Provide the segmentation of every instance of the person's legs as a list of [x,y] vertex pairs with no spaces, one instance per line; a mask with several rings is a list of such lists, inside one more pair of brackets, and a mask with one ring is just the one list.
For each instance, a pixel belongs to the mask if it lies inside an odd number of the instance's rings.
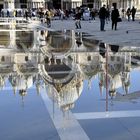
[[114,21],[112,21],[112,31],[114,27]]
[[130,21],[130,15],[128,15],[128,21]]
[[79,19],[78,22],[79,28],[81,28],[81,21]]
[[105,20],[106,19],[100,19],[100,30],[103,31],[104,30]]
[[75,24],[77,30],[79,26],[78,25],[78,21],[76,19]]
[[105,19],[103,19],[103,31],[104,29],[105,23]]
[[102,19],[100,19],[100,30],[102,30]]
[[135,17],[132,13],[132,21],[135,21]]
[[115,21],[114,25],[115,23],[115,30],[117,30],[117,21]]

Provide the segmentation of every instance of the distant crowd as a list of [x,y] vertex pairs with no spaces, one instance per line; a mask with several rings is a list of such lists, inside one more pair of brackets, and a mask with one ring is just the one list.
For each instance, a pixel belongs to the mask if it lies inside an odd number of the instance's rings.
[[129,22],[131,18],[133,22],[134,21],[135,21],[136,8],[134,7],[126,9],[128,10],[120,9],[118,10],[115,4],[111,9],[107,6],[103,5],[104,6],[99,9],[90,8],[92,9],[90,9],[86,7],[79,7],[67,10],[57,9],[47,9],[43,8],[33,9],[4,9],[0,10],[0,16],[3,17],[23,17],[27,20],[32,19],[37,19],[41,21],[42,23],[46,23],[48,27],[51,27],[51,20],[54,19],[58,19],[62,20],[73,19],[75,20],[75,26],[77,29],[81,28],[81,20],[96,20],[94,19],[98,16],[100,20],[100,30],[104,32],[105,22],[107,25],[110,20],[112,21],[112,31],[113,29],[117,30],[117,24],[119,21],[120,19],[126,17]]

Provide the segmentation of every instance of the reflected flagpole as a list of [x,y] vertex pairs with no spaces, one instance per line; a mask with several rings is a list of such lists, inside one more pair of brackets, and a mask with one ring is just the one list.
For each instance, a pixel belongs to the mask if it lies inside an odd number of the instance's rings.
[[105,43],[106,51],[106,111],[108,111],[108,47]]

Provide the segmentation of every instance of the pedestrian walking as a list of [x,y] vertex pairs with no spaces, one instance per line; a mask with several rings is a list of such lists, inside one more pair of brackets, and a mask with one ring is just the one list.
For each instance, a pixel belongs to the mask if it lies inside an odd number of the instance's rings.
[[90,13],[91,19],[94,20],[95,20],[96,12],[95,14],[95,9],[92,9]]
[[[113,29],[117,30],[117,24],[119,16],[119,12],[117,8],[116,9],[116,4],[115,6],[114,4],[113,9],[111,13],[112,27],[112,31]],[[114,29],[114,27],[115,27],[115,28]]]
[[131,10],[132,17],[132,21],[136,21],[135,20],[136,8],[133,6]]
[[107,6],[103,5],[103,7],[101,7],[99,12],[100,24],[100,30],[102,31],[106,31],[104,29],[105,25],[106,13],[106,8],[105,7]]
[[127,18],[128,16],[128,21],[130,21],[130,19],[131,11],[129,7],[126,12]]
[[75,16],[75,23],[76,29],[81,29],[81,14],[80,10],[77,10]]
[[62,22],[63,20],[65,15],[63,10],[60,10],[60,18]]

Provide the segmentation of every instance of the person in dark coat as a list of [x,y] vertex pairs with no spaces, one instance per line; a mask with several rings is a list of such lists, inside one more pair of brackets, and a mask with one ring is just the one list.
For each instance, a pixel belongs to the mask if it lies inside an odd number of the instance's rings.
[[112,30],[113,30],[115,26],[115,30],[117,30],[117,23],[119,15],[119,12],[115,5],[113,7],[115,8],[113,9],[111,14],[112,26]]
[[134,8],[134,5],[131,10],[132,17],[132,21],[136,21],[135,20],[136,8]]
[[104,29],[105,25],[106,13],[106,8],[105,7],[107,6],[103,5],[103,7],[101,7],[99,12],[100,24],[100,30],[102,31],[106,31]]

